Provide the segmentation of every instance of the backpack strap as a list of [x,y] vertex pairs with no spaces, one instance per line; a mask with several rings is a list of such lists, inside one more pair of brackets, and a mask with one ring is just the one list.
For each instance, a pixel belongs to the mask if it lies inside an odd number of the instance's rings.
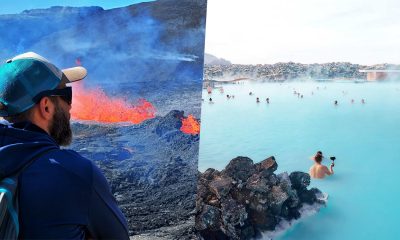
[[16,173],[15,172],[14,176],[19,176],[19,174],[23,172],[26,169],[32,164],[33,164],[33,162],[47,153],[48,153],[55,150],[59,150],[59,148],[50,148],[52,149],[48,149],[40,153],[34,157],[26,164]]
[[0,216],[1,214],[0,223],[1,228],[0,231],[0,238],[3,239],[20,239],[19,234],[19,210],[18,212],[19,204],[19,187],[18,183],[20,175],[23,171],[27,168],[36,160],[45,154],[51,151],[58,150],[58,148],[52,148],[44,151],[34,157],[26,164],[16,173],[11,176],[5,178],[0,180],[0,203],[3,202],[0,206]]

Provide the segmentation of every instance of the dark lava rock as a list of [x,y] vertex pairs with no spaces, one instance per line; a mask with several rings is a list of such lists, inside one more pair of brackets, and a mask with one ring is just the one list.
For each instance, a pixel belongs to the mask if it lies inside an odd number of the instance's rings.
[[[176,121],[183,118],[183,111],[180,111],[174,110],[172,111],[171,111],[158,122],[156,127],[155,129],[155,133],[159,136],[166,135],[167,133],[174,132],[177,130],[175,129],[180,129],[182,125],[182,121]],[[170,124],[172,123],[173,125]]]
[[157,230],[151,231],[130,237],[131,240],[164,240],[168,239],[191,240],[198,239],[195,235],[195,229],[193,225],[194,221],[194,217],[191,217],[190,219],[180,222],[172,226],[168,226],[159,228]]
[[220,199],[226,196],[229,192],[232,187],[232,179],[230,178],[219,178],[221,179],[216,179],[210,182],[210,190],[216,195],[218,199]]
[[217,170],[210,168],[206,170],[202,175],[202,177],[206,179],[207,180],[211,180],[217,177],[218,176],[220,176],[220,172]]
[[[179,111],[172,111],[164,117],[159,116],[136,125],[81,123],[76,122],[72,123],[74,138],[72,148],[89,159],[94,161],[101,169],[105,175],[120,207],[127,218],[131,235],[136,234],[146,234],[156,236],[160,229],[165,239],[185,239],[184,235],[189,238],[194,232],[194,217],[197,179],[197,167],[199,136],[184,134],[180,129],[183,112]],[[167,232],[180,229],[176,232]]]
[[208,229],[212,229],[214,231],[218,231],[220,226],[220,224],[219,220],[221,217],[221,212],[219,208],[212,206],[208,205],[204,207],[204,211],[200,214],[196,216],[197,220],[196,221],[196,229],[200,231]]
[[247,157],[243,157],[239,156],[231,160],[231,161],[226,167],[222,173],[222,174],[230,177],[236,180],[246,181],[248,177],[250,177],[256,170],[252,160],[251,159]]
[[266,179],[262,177],[259,176],[261,175],[253,175],[247,180],[246,184],[246,188],[252,191],[252,192],[256,192],[267,193],[270,189],[269,185],[267,185],[268,179]]
[[196,202],[196,229],[200,238],[207,239],[251,239],[260,237],[262,231],[273,231],[278,224],[284,220],[289,221],[300,217],[300,210],[304,204],[314,205],[318,209],[326,203],[320,199],[321,192],[316,188],[307,189],[310,183],[310,177],[307,173],[299,172],[274,174],[278,166],[273,156],[255,164],[249,157],[237,157],[232,160],[222,172],[210,168],[199,174],[198,183],[198,192]]
[[303,190],[307,188],[310,184],[310,175],[306,173],[302,172],[292,172],[289,176],[292,183],[292,187],[297,190]]
[[255,164],[256,170],[259,172],[263,172],[263,174],[267,175],[271,174],[278,169],[278,165],[276,162],[274,157],[272,156],[264,160],[259,163]]

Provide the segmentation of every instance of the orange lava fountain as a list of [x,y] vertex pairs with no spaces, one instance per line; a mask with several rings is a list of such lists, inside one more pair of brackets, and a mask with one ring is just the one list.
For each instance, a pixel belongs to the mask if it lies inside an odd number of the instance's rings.
[[100,88],[88,90],[84,88],[81,83],[73,83],[73,100],[71,114],[72,119],[79,120],[89,120],[107,123],[128,122],[135,124],[141,123],[145,120],[155,117],[155,109],[152,104],[144,99],[140,100],[138,104],[134,106],[130,105],[123,98],[110,98]]
[[199,122],[195,119],[193,115],[189,115],[187,118],[183,118],[182,121],[182,126],[180,129],[183,133],[188,134],[193,134],[193,135],[201,133],[200,132],[200,126]]

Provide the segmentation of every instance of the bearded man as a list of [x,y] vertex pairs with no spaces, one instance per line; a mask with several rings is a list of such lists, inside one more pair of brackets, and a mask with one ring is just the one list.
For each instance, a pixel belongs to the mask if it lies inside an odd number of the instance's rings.
[[83,157],[74,151],[59,148],[70,144],[72,139],[72,132],[70,126],[70,112],[72,100],[72,88],[65,84],[84,79],[87,73],[86,69],[82,67],[77,67],[61,70],[44,58],[37,54],[30,52],[15,57],[0,66],[0,116],[6,119],[10,125],[0,125],[0,180],[18,174],[18,220],[19,224],[18,239],[129,239],[126,220],[116,203],[105,178],[99,169],[89,160]]

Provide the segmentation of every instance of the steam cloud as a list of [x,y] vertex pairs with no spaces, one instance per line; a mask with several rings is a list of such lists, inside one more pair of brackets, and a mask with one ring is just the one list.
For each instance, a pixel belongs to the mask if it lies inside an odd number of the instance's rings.
[[278,236],[282,234],[293,225],[299,222],[303,219],[311,216],[317,213],[320,207],[316,205],[312,205],[304,204],[302,208],[300,209],[301,217],[302,218],[292,221],[285,221],[287,220],[280,221],[278,225],[276,226],[274,231],[267,231],[262,233],[262,239],[265,240],[269,240],[277,238]]
[[[99,7],[74,8],[70,7],[54,7],[47,9],[28,10],[18,14],[0,16],[0,30],[7,33],[0,40],[0,59],[4,60],[26,51],[34,51],[47,58],[61,68],[65,68],[73,66],[78,58],[87,69],[89,74],[84,82],[87,87],[96,87],[100,86],[105,90],[107,95],[123,95],[133,102],[141,98],[147,99],[151,102],[157,102],[157,108],[161,114],[170,111],[163,103],[166,99],[177,95],[179,91],[195,91],[200,92],[201,88],[204,42],[205,17],[197,19],[198,23],[192,24],[189,19],[182,19],[183,15],[188,15],[188,10],[181,7],[174,7],[176,14],[171,13],[171,1],[157,1],[153,5],[145,3],[117,9],[105,10]],[[200,108],[200,94],[197,99],[198,110]],[[183,106],[188,111],[193,105]]]

